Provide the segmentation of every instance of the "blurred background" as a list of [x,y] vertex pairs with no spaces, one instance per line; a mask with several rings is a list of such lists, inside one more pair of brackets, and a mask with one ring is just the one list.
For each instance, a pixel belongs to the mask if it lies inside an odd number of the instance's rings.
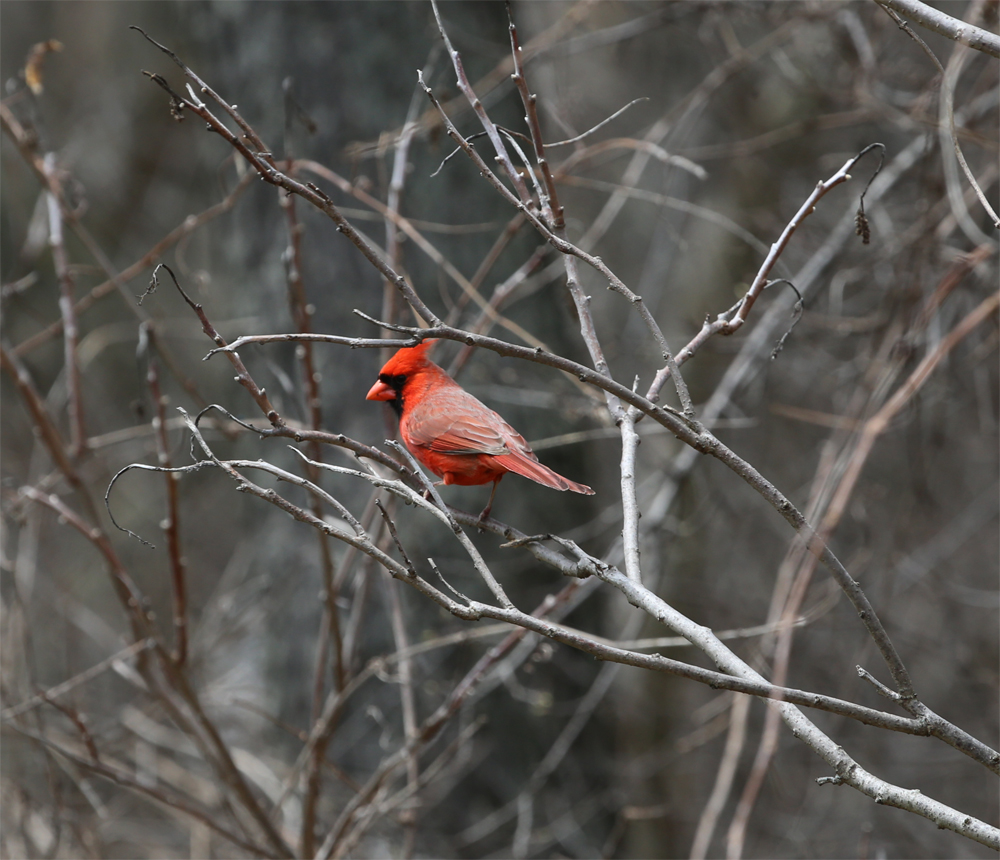
[[[546,140],[572,140],[638,98],[643,99],[588,137],[552,150],[570,237],[599,255],[651,308],[675,352],[746,290],[768,249],[816,184],[871,142],[885,144],[882,184],[867,207],[871,244],[854,235],[853,215],[880,153],[869,154],[794,235],[773,275],[792,279],[804,296],[804,314],[773,361],[769,351],[791,322],[792,293],[780,285],[765,293],[738,334],[710,340],[683,369],[697,407],[712,405],[716,434],[803,508],[825,513],[824,481],[845,465],[860,426],[997,284],[996,234],[939,137],[939,74],[928,56],[875,3],[598,2],[513,3]],[[155,330],[173,463],[189,463],[189,437],[173,415],[212,402],[261,427],[266,423],[222,356],[201,362],[212,345],[168,278],[138,306],[155,262],[166,262],[224,337],[297,330],[287,277],[290,220],[278,192],[235,164],[231,148],[195,117],[172,120],[168,96],[142,70],[183,86],[182,71],[129,25],[171,48],[252,125],[277,158],[315,161],[381,202],[388,198],[400,129],[416,120],[399,208],[441,257],[400,239],[399,264],[434,311],[469,326],[480,316],[439,260],[477,282],[485,298],[535,255],[541,240],[523,225],[505,245],[496,244],[514,213],[461,153],[439,168],[453,148],[415,86],[419,68],[466,136],[478,128],[460,96],[427,2],[15,2],[0,5],[4,103],[41,156],[51,152],[86,238],[67,227],[65,249],[77,300],[99,291],[79,316],[78,362],[86,444],[77,468],[97,501],[118,469],[157,458],[140,321]],[[423,762],[441,762],[409,801],[377,818],[352,851],[358,857],[689,857],[734,716],[733,697],[688,681],[597,661],[528,636],[484,677]],[[959,343],[878,440],[833,534],[832,545],[870,597],[928,706],[990,745],[998,743],[998,326],[994,313]],[[312,531],[209,470],[181,479],[179,537],[186,562],[190,618],[187,672],[205,708],[263,796],[275,801],[315,717],[317,645],[323,624],[323,560]],[[128,626],[97,550],[52,511],[23,501],[20,486],[67,492],[6,372],[2,377],[4,708],[9,708],[103,661],[129,643]],[[721,632],[765,625],[791,532],[759,497],[728,471],[642,422],[639,467],[644,576],[651,587],[694,620]],[[493,515],[528,533],[559,533],[614,563],[620,562],[619,437],[599,396],[540,366],[473,352],[457,378],[523,433],[546,465],[597,490],[593,498],[556,494],[515,477],[502,482]],[[92,775],[4,724],[2,753],[4,857],[236,857],[242,850],[179,813]],[[989,857],[988,849],[842,787],[816,785],[829,768],[783,729],[746,828],[746,857]],[[410,642],[429,646],[411,660],[417,717],[423,720],[506,630],[463,623],[336,544],[331,546],[347,678],[400,647],[391,620],[395,605]],[[2,334],[68,440],[67,371],[44,189],[9,132],[2,141]],[[211,770],[121,664],[63,697],[105,755],[147,780],[211,801]],[[812,718],[869,771],[996,824],[997,783],[987,771],[944,745],[817,713]],[[888,679],[854,611],[819,570],[808,586],[787,674],[790,685],[883,708],[855,665]],[[371,338],[379,331],[352,311],[383,315],[383,280],[325,216],[298,200],[301,277],[314,331]],[[398,678],[388,668],[365,682],[346,704],[328,745],[319,815],[320,838],[404,733]],[[446,28],[493,120],[523,133],[523,110],[509,78],[508,16],[502,3],[449,2],[440,7]],[[959,138],[973,174],[997,206],[998,63],[923,30],[918,34],[951,70]],[[111,529],[113,546],[170,637],[170,561],[163,542],[164,480],[149,472],[130,472],[110,496],[118,522],[157,545],[155,551]],[[322,344],[313,347],[324,429],[376,446],[396,431],[391,411],[364,398],[386,355]],[[559,264],[542,255],[501,312],[558,353],[589,363]],[[583,280],[615,378],[647,388],[660,359],[637,314],[586,267]],[[562,621],[614,641],[666,635],[608,588],[583,583]],[[419,568],[431,556],[449,582],[479,600],[488,595],[446,530],[402,506],[395,514],[403,544]],[[559,574],[485,533],[473,538],[517,605],[528,612],[565,584]],[[295,345],[244,348],[246,366],[284,417],[310,424]],[[754,699],[746,716],[746,739],[707,856],[720,856],[761,737],[766,707]],[[205,432],[216,453],[301,469],[287,442],[218,426]],[[375,245],[387,244],[384,216],[304,166],[299,177],[317,183]],[[80,738],[74,718],[45,704],[18,724],[52,737]],[[750,631],[729,642],[744,659],[767,673],[774,643]],[[368,486],[332,475],[323,483],[359,518],[368,503]],[[949,12],[996,31],[997,3],[945,4]],[[43,56],[39,93],[23,75],[31,47],[52,38],[63,47]],[[474,513],[486,503],[487,488],[446,488],[446,500]],[[694,649],[661,646],[663,654],[708,665]],[[107,265],[131,275],[121,291],[108,286]],[[459,349],[441,343],[434,359],[448,367]],[[770,308],[770,326],[759,348],[749,342]],[[329,448],[327,461],[352,466],[351,456]]]

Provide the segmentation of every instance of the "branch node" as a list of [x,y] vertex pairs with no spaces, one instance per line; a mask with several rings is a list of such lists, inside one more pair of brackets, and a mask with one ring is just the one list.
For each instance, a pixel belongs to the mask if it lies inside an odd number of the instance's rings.
[[864,668],[859,665],[856,668],[859,677],[863,679],[872,685],[880,695],[894,702],[899,703],[905,700],[903,696],[887,687],[879,681]]

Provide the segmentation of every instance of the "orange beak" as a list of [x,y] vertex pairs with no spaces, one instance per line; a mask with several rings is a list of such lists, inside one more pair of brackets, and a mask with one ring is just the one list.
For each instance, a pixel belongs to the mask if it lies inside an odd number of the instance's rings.
[[396,393],[390,386],[381,381],[377,381],[368,392],[366,396],[366,400],[388,401],[396,399]]

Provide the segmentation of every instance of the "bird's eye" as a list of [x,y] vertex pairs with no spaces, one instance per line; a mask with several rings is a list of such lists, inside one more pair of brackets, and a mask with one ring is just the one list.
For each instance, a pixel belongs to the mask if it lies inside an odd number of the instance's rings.
[[392,375],[383,373],[379,375],[379,381],[398,391],[401,390],[407,379],[406,375]]

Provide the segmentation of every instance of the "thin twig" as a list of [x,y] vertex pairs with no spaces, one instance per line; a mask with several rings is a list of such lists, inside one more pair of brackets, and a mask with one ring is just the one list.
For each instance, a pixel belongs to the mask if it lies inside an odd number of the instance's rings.
[[[231,210],[254,178],[254,174],[248,172],[222,201],[195,215],[190,215],[134,263],[119,273],[116,278],[109,279],[94,287],[76,302],[74,309],[77,318],[102,298],[114,292],[119,284],[126,284],[158,261],[169,249],[189,236],[211,220]],[[25,355],[60,333],[64,325],[61,318],[19,343],[13,350],[18,355]]]
[[[517,198],[504,186],[478,154],[461,136],[447,117],[442,116],[449,134],[475,163],[480,172],[501,195],[521,212],[553,247],[565,255],[567,270],[567,285],[574,299],[581,322],[581,330],[597,369],[608,375],[608,367],[599,343],[589,307],[590,299],[580,291],[579,280],[572,258],[580,259],[598,271],[607,279],[609,288],[623,295],[636,309],[653,336],[664,359],[670,365],[673,361],[672,354],[658,325],[641,297],[634,293],[607,266],[600,257],[593,256],[567,240],[554,229],[546,225],[539,216]],[[675,380],[682,406],[686,414],[693,414],[693,408],[682,380]],[[609,398],[609,408],[616,421],[620,418],[621,405]],[[441,107],[430,89],[420,76],[420,83],[435,106]]]
[[[884,156],[884,145],[877,143],[866,147],[848,161],[828,179],[820,182],[786,226],[782,233],[772,246],[746,294],[741,301],[735,314],[730,317],[726,314],[720,315],[721,325],[718,330],[724,334],[731,334],[742,326],[757,298],[764,289],[771,271],[796,230],[808,216],[814,212],[816,204],[827,192],[851,178],[849,172],[862,157],[874,148],[880,148]],[[875,174],[882,168],[880,162]]]
[[[455,265],[450,262],[446,256],[417,229],[411,221],[326,167],[313,161],[303,160],[295,164],[335,184],[341,191],[351,194],[384,216],[386,220],[405,233],[423,253],[442,269],[459,287],[466,298],[470,299],[497,324],[514,334],[528,344],[547,348],[545,343],[519,324],[499,314],[479,292],[478,281],[467,279]],[[397,268],[397,263],[393,262],[393,269]]]
[[[42,158],[37,152],[37,136],[30,134],[17,120],[5,104],[0,103],[0,117],[4,129],[13,139],[24,157],[59,208],[59,219],[70,226],[109,279],[105,284],[95,288],[78,303],[62,302],[60,319],[17,346],[19,355],[65,331],[66,320],[70,318],[71,328],[75,328],[77,315],[102,295],[116,289],[126,301],[126,306],[141,323],[152,323],[149,315],[134,302],[121,276],[117,274],[111,262],[79,218],[79,213],[66,202],[62,187],[67,179],[54,169],[54,162],[50,157]],[[161,344],[160,353],[165,364],[182,385],[201,406],[206,402],[194,384],[182,371],[171,351]],[[167,246],[169,236],[156,247],[161,249]],[[193,230],[195,226],[194,222],[186,225],[187,232]],[[61,223],[57,234],[62,235]],[[228,200],[235,200],[235,192]]]
[[[596,370],[601,374],[610,378],[610,371],[597,335],[590,309],[590,298],[585,296],[580,286],[575,261],[567,255],[565,262],[567,277],[567,287],[574,301],[580,322],[582,336],[590,354]],[[457,130],[445,114],[434,94],[418,72],[418,79],[428,97],[441,114],[442,120],[449,135],[473,160],[484,177],[535,226],[545,234],[551,235],[546,227],[534,216],[529,212],[528,208],[509,192]],[[609,410],[615,418],[620,416],[623,407],[609,392],[606,396]]]
[[735,776],[740,754],[744,744],[748,714],[751,700],[745,696],[733,696],[730,709],[729,726],[725,745],[712,791],[699,819],[689,856],[691,860],[703,860],[707,857],[715,827],[727,800]]
[[[779,568],[773,589],[767,620],[775,629],[767,634],[761,644],[761,652],[766,655],[774,653],[770,678],[773,683],[784,684],[787,678],[793,630],[789,621],[797,616],[815,568],[815,556],[809,554],[807,544],[800,539],[792,541]],[[773,757],[781,719],[773,707],[766,711],[765,723],[756,754],[731,820],[727,835],[727,853],[732,856],[741,855],[747,825],[761,786]],[[831,494],[831,478],[839,474],[834,461],[832,444],[822,446],[806,508],[810,521],[819,517]],[[731,717],[730,738],[737,732],[744,740],[748,713],[745,709],[734,709]],[[719,775],[730,764],[724,760],[720,765]],[[739,756],[741,749],[732,754]]]
[[551,143],[546,144],[548,148],[559,147],[569,145],[580,142],[593,134],[623,114],[634,105],[649,100],[647,96],[634,99],[612,114],[586,131],[571,138]]
[[531,197],[524,182],[524,178],[516,169],[510,159],[499,133],[473,89],[466,76],[460,55],[453,47],[442,22],[436,0],[432,0],[432,7],[439,31],[455,70],[458,85],[479,119],[496,152],[496,160],[501,166],[515,188],[521,203],[526,206],[532,205]]
[[96,510],[89,492],[67,454],[66,449],[58,430],[50,415],[43,399],[37,390],[27,368],[15,353],[4,344],[0,344],[0,368],[7,372],[25,403],[29,413],[41,439],[56,466],[83,501],[89,513],[96,518]]
[[[535,251],[512,275],[495,287],[489,302],[490,307],[497,310],[507,302],[513,294],[542,263],[548,251],[548,245],[540,245]],[[455,378],[464,366],[473,351],[473,347],[466,345],[459,352],[448,369],[449,375]],[[488,332],[492,324],[491,315],[484,311],[468,328],[472,331],[478,333]],[[506,230],[494,247],[505,244],[514,233],[510,230]],[[590,392],[590,387],[585,387],[586,392]],[[517,219],[522,219],[518,214]]]
[[50,153],[45,157],[43,162],[49,189],[46,194],[49,228],[49,238],[55,271],[60,287],[59,306],[63,325],[64,343],[64,361],[66,376],[70,430],[70,451],[73,458],[79,457],[83,451],[86,436],[81,387],[80,369],[77,351],[79,332],[75,310],[75,283],[70,271],[64,240],[60,185],[54,154]]
[[[413,675],[413,661],[409,653],[409,642],[403,610],[402,599],[399,589],[390,578],[383,577],[383,584],[387,599],[395,652],[401,655],[398,660],[399,689],[403,724],[403,737],[407,740],[417,735],[418,727]],[[389,534],[403,558],[404,563],[415,577],[416,572],[401,543],[391,516],[382,504],[377,501]],[[406,761],[407,783],[412,795],[416,794],[420,780],[418,759],[415,749]],[[406,857],[411,853],[416,836],[417,817],[413,808],[404,811],[403,818],[407,835],[406,840],[407,850],[403,852]]]
[[88,524],[77,512],[73,510],[57,495],[42,492],[34,487],[21,487],[18,492],[22,496],[57,513],[63,520],[74,528],[98,550],[105,560],[118,598],[126,612],[135,640],[154,638],[154,630],[152,626],[152,617],[147,608],[147,602],[124,567],[107,536],[100,528]]
[[43,703],[48,702],[91,680],[111,668],[115,663],[129,659],[143,649],[151,648],[155,643],[151,640],[140,640],[124,648],[88,669],[61,683],[44,691],[44,695],[36,695],[16,705],[10,707],[0,712],[0,720],[10,720],[21,715]]
[[[917,43],[935,66],[941,76],[939,100],[939,133],[942,144],[942,153],[947,152],[949,140],[958,162],[981,204],[996,229],[1000,229],[1000,219],[990,204],[968,165],[960,145],[956,129],[954,105],[954,91],[968,54],[956,45],[946,69],[926,43],[896,13],[897,1],[875,0],[907,35]],[[957,188],[954,165],[949,158],[944,157],[944,166],[947,182],[948,196],[955,218],[972,241],[983,242],[987,238],[972,221]],[[940,14],[916,0],[911,0],[900,5],[920,7],[932,14]],[[969,28],[975,31],[979,29],[963,23],[960,33],[967,34]],[[970,45],[969,41],[949,35],[954,40],[962,44]],[[996,42],[1000,47],[1000,39],[989,34]]]
[[170,267],[162,263],[154,269],[146,295],[155,290],[158,285],[157,273],[161,268],[167,271],[184,300],[199,318],[204,332],[217,346],[220,351],[224,351],[237,373],[236,379],[251,395],[261,410],[275,429],[281,428],[284,424],[283,420],[271,404],[264,389],[257,386],[237,353],[231,350],[225,350],[227,343],[208,319],[201,304],[193,301],[182,288]]
[[[187,110],[203,119],[213,131],[229,143],[265,181],[303,197],[334,221],[338,230],[350,240],[385,278],[392,282],[419,316],[433,325],[440,321],[415,293],[404,277],[398,274],[340,212],[329,197],[313,185],[301,183],[278,170],[270,153],[266,148],[248,145],[260,140],[252,129],[245,132],[247,141],[233,133],[192,93],[192,98],[185,98],[174,91],[162,76],[146,73],[148,77],[170,95],[173,110]],[[139,28],[133,27],[152,44],[169,55],[200,88],[201,92],[214,100],[246,130],[249,126],[233,107],[212,90],[171,51],[151,38]]]
[[[819,182],[770,248],[750,287],[744,297],[731,308],[714,318],[707,317],[700,331],[676,355],[676,365],[682,365],[689,359],[715,334],[732,334],[744,324],[754,303],[769,283],[769,276],[798,226],[815,210],[815,205],[829,190],[850,179],[849,171],[859,159],[872,149],[878,147],[884,152],[884,145],[875,143],[866,147],[826,180]],[[658,399],[660,390],[670,375],[670,369],[666,366],[657,375],[647,393],[647,398],[654,401]],[[801,293],[797,290],[801,302]]]
[[[321,595],[323,610],[317,642],[313,678],[312,723],[318,719],[322,706],[326,681],[327,657],[332,647],[333,654],[332,682],[335,689],[342,689],[347,681],[343,657],[343,646],[334,563],[328,536],[316,531],[323,587]],[[300,332],[311,333],[313,307],[308,301],[304,284],[301,245],[303,227],[297,216],[294,196],[278,191],[279,204],[285,212],[288,229],[288,243],[284,255],[289,302],[293,318]],[[304,404],[312,432],[322,432],[322,409],[320,385],[311,342],[303,341],[296,351],[300,365]],[[318,799],[318,790],[316,794],[307,792],[303,800],[302,830],[300,836],[300,847],[305,856],[314,853],[315,809]],[[315,438],[307,442],[311,460],[322,462],[323,450],[320,441]],[[322,501],[314,495],[309,495],[310,511],[318,518],[322,518]],[[319,469],[307,463],[307,475],[314,484],[319,480]],[[286,170],[291,171],[294,165],[289,157]]]
[[15,730],[46,746],[58,755],[85,769],[141,795],[147,796],[169,808],[175,809],[200,822],[236,846],[255,856],[269,858],[280,858],[284,856],[248,841],[239,835],[222,826],[213,812],[196,805],[188,799],[177,796],[159,786],[151,786],[145,781],[137,778],[122,768],[79,754],[65,746],[54,743],[51,739],[14,724]]

